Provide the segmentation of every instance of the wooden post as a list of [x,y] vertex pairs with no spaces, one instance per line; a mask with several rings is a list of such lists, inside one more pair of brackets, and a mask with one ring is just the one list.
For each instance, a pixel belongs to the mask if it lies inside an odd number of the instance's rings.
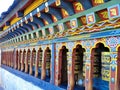
[[38,77],[38,71],[39,59],[39,55],[40,51],[38,50],[36,50],[36,54],[35,67],[35,77]]
[[30,69],[29,74],[32,75],[33,74],[32,70],[33,64],[33,58],[34,54],[33,56],[34,51],[32,49],[32,53],[30,61]]
[[[111,52],[111,63],[110,63],[110,83],[109,83],[109,88],[110,90],[119,90],[120,89],[119,85],[120,86],[119,84],[120,82],[119,81],[120,79],[119,78],[120,78],[120,76],[119,73],[120,71],[118,71],[120,66],[120,63],[119,63],[119,56],[118,56],[118,58],[117,58],[117,55],[120,55],[120,54],[117,54],[117,52]],[[117,60],[118,59],[118,60]]]
[[20,49],[18,56],[19,54],[18,59],[18,70],[20,70],[20,65],[21,55],[21,51]]
[[51,59],[50,63],[51,61],[50,68],[50,75],[51,73],[50,77],[51,75],[50,79],[50,83],[54,84],[55,78],[54,80],[55,76],[54,77],[55,73],[55,59],[56,53],[55,55],[56,50],[54,42],[51,46]]
[[14,48],[14,53],[13,57],[14,61],[14,69],[17,69],[17,61],[18,57],[17,59],[18,55],[17,57],[17,52]]
[[67,62],[68,76],[68,85],[67,89],[69,90],[73,90],[74,88],[74,83],[75,85],[74,78],[74,70],[73,65],[74,67],[74,61],[72,61],[73,58],[72,57],[73,55],[72,50],[73,52],[72,48],[69,48],[69,52],[67,52],[67,61],[69,62]]
[[86,62],[85,65],[85,90],[93,90],[92,87],[92,72],[93,68],[92,64],[93,56],[94,54],[92,50],[92,56],[89,52],[85,52],[84,55],[85,55],[84,58]]
[[25,72],[28,73],[28,71],[29,67],[27,66],[29,66],[32,54],[32,53],[29,48],[26,55],[25,64]]
[[41,75],[41,79],[44,80],[46,76],[46,67],[45,67],[46,65],[45,61],[46,63],[45,59],[46,61],[46,50],[42,49],[43,50],[42,63],[42,70]]

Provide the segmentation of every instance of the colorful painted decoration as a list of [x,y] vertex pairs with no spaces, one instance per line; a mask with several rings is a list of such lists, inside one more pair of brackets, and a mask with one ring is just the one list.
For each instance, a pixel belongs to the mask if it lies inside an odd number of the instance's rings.
[[81,3],[79,2],[74,2],[73,5],[75,13],[77,13],[83,11],[84,9]]
[[49,11],[48,2],[46,2],[45,5],[45,12],[48,12]]
[[21,22],[20,25],[23,26],[23,20],[19,21]]
[[47,22],[49,21],[43,20],[45,25],[46,25],[50,24]]
[[64,9],[61,9],[62,14],[63,18],[65,18],[69,16],[68,12]]
[[109,19],[119,17],[120,15],[120,5],[118,4],[119,5],[115,5],[108,8],[108,11]]
[[25,18],[25,22],[27,25],[28,22],[26,16]]
[[93,6],[96,6],[104,3],[104,0],[92,0]]
[[57,18],[53,15],[52,14],[52,18],[54,22],[57,22],[58,21]]
[[42,30],[42,35],[45,36],[45,30]]
[[33,22],[33,16],[31,12],[30,15],[30,21]]
[[82,16],[81,18],[80,16],[80,20],[84,26],[85,25],[87,24],[86,17],[87,16]]
[[37,8],[37,17],[40,17],[41,16],[39,8]]
[[50,34],[54,34],[54,32],[53,27],[49,27],[49,30]]
[[60,23],[58,26],[60,32],[63,32],[64,31],[64,27],[63,23]]
[[110,54],[109,52],[102,52],[102,80],[109,81],[110,79],[110,63],[111,59]]
[[72,19],[70,22],[72,28],[77,28],[78,26],[77,19]]
[[57,5],[55,6],[59,6],[61,3],[61,1],[60,0],[56,0],[55,4]]
[[109,18],[108,16],[108,12],[107,9],[103,9],[105,10],[100,10],[102,11],[97,12],[99,16],[102,20],[105,20]]
[[19,28],[19,23],[17,23],[17,28]]
[[117,37],[110,37],[109,39],[108,37],[106,44],[107,42],[108,46],[115,48],[118,44],[118,40]]
[[86,15],[87,23],[88,24],[92,24],[96,22],[95,18],[95,14],[93,13],[88,14]]

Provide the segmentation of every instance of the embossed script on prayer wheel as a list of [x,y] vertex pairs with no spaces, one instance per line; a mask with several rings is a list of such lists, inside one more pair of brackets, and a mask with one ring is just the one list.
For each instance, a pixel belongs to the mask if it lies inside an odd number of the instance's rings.
[[42,51],[40,51],[39,54],[39,66],[41,69],[42,63]]
[[99,77],[100,75],[101,65],[100,60],[101,62],[101,53],[99,52],[95,52],[94,55],[94,71],[93,69],[94,73],[94,77]]
[[36,56],[36,52],[33,52],[33,66],[35,66]]
[[51,52],[49,51],[47,52],[46,53],[46,75],[49,76],[50,76],[50,64],[51,56]]
[[109,81],[110,79],[110,60],[111,62],[110,53],[108,52],[102,52],[102,79],[106,81]]

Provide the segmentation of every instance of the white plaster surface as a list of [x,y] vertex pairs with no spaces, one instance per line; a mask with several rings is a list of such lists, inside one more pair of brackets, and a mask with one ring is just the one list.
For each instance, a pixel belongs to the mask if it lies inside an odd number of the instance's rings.
[[1,85],[4,89],[5,90],[44,90],[36,86],[31,83],[26,81],[23,79],[18,77],[11,73],[0,67],[0,81]]

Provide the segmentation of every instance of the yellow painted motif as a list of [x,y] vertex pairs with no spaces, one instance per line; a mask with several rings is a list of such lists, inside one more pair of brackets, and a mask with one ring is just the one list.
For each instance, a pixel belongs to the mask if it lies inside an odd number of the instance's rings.
[[117,14],[116,8],[112,8],[114,9],[110,9],[110,14],[114,16],[118,15]]
[[110,79],[110,63],[111,59],[110,54],[109,52],[102,52],[102,79],[106,81],[109,81]]
[[16,17],[12,19],[10,23],[11,25],[14,24],[22,18],[18,18]]
[[88,15],[88,20],[89,22],[93,22],[94,20],[93,16],[91,14],[89,17]]
[[104,0],[94,0],[95,5],[96,4],[99,4],[104,3]]
[[55,6],[59,6],[61,4],[60,0],[56,0],[55,4],[57,5]]
[[46,7],[45,10],[45,12],[48,12],[49,11],[49,7]]
[[41,15],[41,13],[39,11],[37,14],[37,17],[40,17]]
[[81,21],[84,23],[86,23],[86,17],[81,17]]
[[8,29],[10,27],[8,26],[4,26],[3,29],[4,30]]
[[79,10],[77,11],[82,10],[83,10],[83,8],[82,4],[78,2],[78,3],[75,4],[76,10]]
[[69,15],[67,11],[64,9],[62,9],[63,15],[64,17]]
[[76,20],[73,20],[71,23],[71,24],[74,28],[76,25]]
[[55,22],[57,22],[57,18],[53,15],[52,16]]
[[48,21],[44,20],[46,26],[47,25],[49,24]]
[[104,18],[108,18],[108,12],[107,11],[100,13],[102,14]]
[[36,8],[44,2],[47,0],[35,0],[30,6],[29,5],[27,9],[25,9],[24,14],[25,15],[26,15]]

